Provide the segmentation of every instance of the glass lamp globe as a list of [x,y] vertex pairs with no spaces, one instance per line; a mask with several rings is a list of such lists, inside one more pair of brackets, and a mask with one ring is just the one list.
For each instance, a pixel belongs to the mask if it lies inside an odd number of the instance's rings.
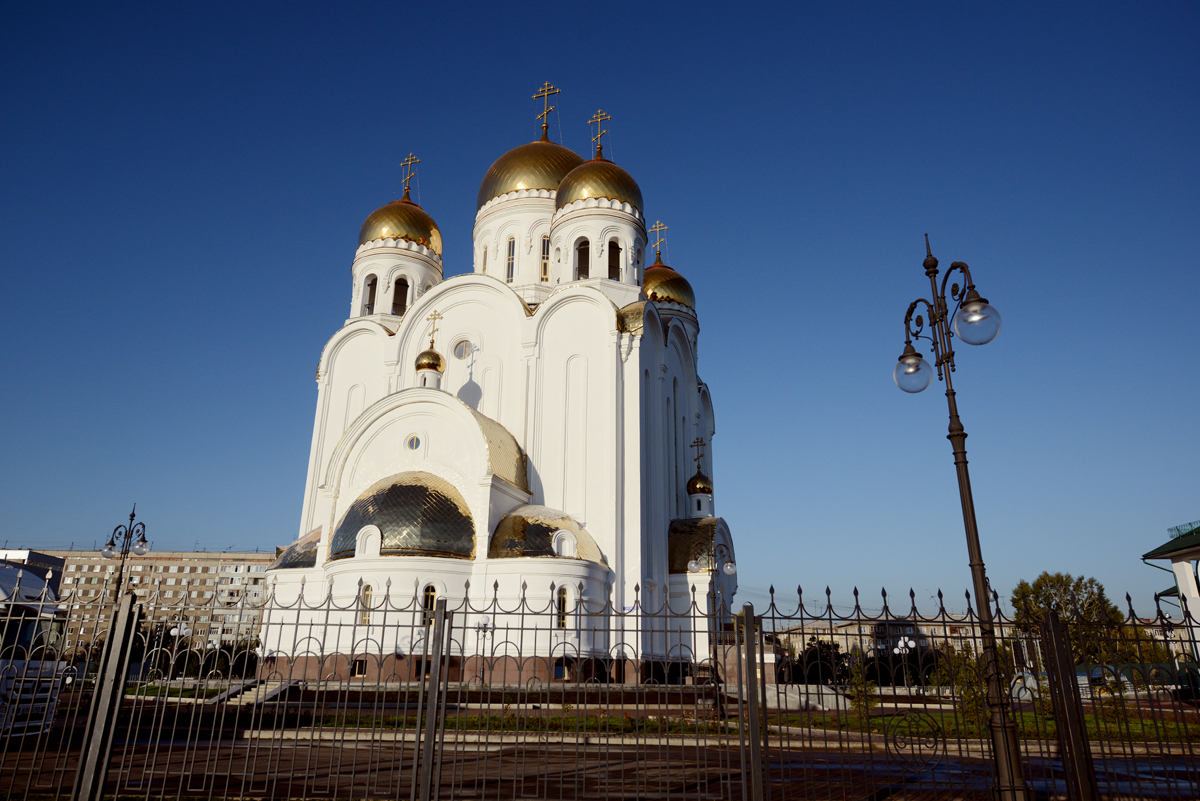
[[927,361],[918,354],[909,344],[895,367],[893,375],[896,385],[902,390],[909,393],[917,393],[922,391],[930,385],[933,374],[932,368]]
[[135,542],[131,549],[134,554],[138,556],[144,556],[150,549],[148,542],[143,538],[142,538]]
[[737,571],[736,565],[732,562],[726,562],[722,567],[722,571],[727,575],[733,576]]
[[687,568],[689,572],[694,573],[698,573],[702,568],[700,561],[695,559],[693,559],[688,562]]
[[954,318],[954,333],[968,344],[981,345],[991,342],[998,334],[1001,327],[1001,319],[996,309],[975,293],[975,297],[968,297]]
[[115,557],[117,553],[114,541],[110,540],[100,551],[100,554],[105,558],[111,559]]

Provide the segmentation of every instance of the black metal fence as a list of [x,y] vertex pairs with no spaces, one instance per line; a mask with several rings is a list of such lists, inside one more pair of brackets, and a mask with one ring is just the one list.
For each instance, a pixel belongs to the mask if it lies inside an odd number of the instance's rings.
[[[0,789],[6,798],[627,798],[781,799],[992,798],[993,780],[987,693],[980,626],[972,612],[920,615],[911,596],[896,610],[885,594],[881,612],[836,612],[827,595],[814,605],[802,598],[710,614],[714,599],[623,612],[550,588],[507,604],[499,598],[463,601],[363,592],[349,605],[325,598],[282,602],[269,592],[256,605],[244,598],[234,607],[153,593],[105,602],[88,626],[70,616],[74,598],[29,598],[0,608],[4,636],[0,664]],[[1029,610],[1008,618],[994,610],[1003,698],[1016,728],[1028,798],[1200,798],[1197,623],[1187,614],[1096,620],[1067,611]]]

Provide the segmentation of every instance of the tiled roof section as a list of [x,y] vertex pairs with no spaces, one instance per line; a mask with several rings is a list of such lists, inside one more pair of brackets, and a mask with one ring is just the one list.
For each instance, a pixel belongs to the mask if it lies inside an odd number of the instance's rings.
[[316,567],[316,553],[322,532],[322,527],[318,527],[291,544],[275,561],[268,566],[267,570],[283,569],[306,568]]
[[715,517],[678,519],[671,522],[668,532],[668,567],[670,575],[688,573],[688,563],[694,559],[700,562],[702,571],[715,568],[713,557],[715,531],[721,518]]
[[469,409],[475,416],[487,443],[488,455],[488,469],[494,474],[525,491],[529,491],[526,466],[526,457],[512,434],[500,423],[480,413],[468,405]]
[[1162,545],[1143,555],[1142,559],[1155,559],[1166,558],[1176,553],[1194,549],[1200,549],[1200,529],[1170,540]]

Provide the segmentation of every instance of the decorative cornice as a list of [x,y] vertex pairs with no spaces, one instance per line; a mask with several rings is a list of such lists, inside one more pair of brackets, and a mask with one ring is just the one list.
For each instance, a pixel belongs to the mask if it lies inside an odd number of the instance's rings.
[[644,228],[645,224],[643,215],[639,212],[637,208],[628,203],[617,200],[605,198],[588,198],[578,200],[556,211],[552,218],[552,226],[562,217],[576,211],[586,209],[604,209],[624,212],[635,218]]
[[442,263],[442,258],[432,250],[424,246],[407,240],[386,238],[368,242],[361,245],[356,249],[355,259],[365,255],[383,255],[382,253],[376,254],[375,251],[385,250],[392,250],[411,251],[428,258],[436,263],[440,270]]
[[510,200],[533,198],[534,199],[547,199],[554,200],[556,196],[556,190],[538,189],[534,190],[518,190],[506,193],[490,200],[477,210],[476,222],[489,212],[495,206]]

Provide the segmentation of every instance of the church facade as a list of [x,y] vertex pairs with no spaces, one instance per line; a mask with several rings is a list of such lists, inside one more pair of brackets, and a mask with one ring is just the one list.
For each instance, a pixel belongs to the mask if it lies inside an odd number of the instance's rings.
[[[460,626],[501,630],[509,612],[549,610],[546,634],[526,638],[522,653],[564,654],[602,666],[616,654],[636,660],[687,661],[703,658],[704,616],[737,592],[732,537],[713,507],[711,459],[702,448],[716,433],[710,394],[697,372],[699,319],[688,281],[658,258],[647,265],[648,231],[640,188],[630,174],[597,151],[590,161],[548,139],[544,123],[541,139],[509,150],[484,175],[477,198],[472,271],[444,279],[441,234],[433,218],[406,193],[367,216],[353,260],[349,317],[324,348],[317,372],[317,404],[298,538],[267,571],[274,605],[287,611],[263,618],[262,647],[275,657],[373,652],[392,661],[418,650],[420,618],[405,633],[400,609],[425,620],[437,599],[445,599]],[[463,636],[456,655],[469,660],[482,646]],[[666,621],[694,607],[699,625],[683,626]],[[629,615],[663,618],[661,625],[626,625]],[[306,621],[324,633],[298,636]]]

